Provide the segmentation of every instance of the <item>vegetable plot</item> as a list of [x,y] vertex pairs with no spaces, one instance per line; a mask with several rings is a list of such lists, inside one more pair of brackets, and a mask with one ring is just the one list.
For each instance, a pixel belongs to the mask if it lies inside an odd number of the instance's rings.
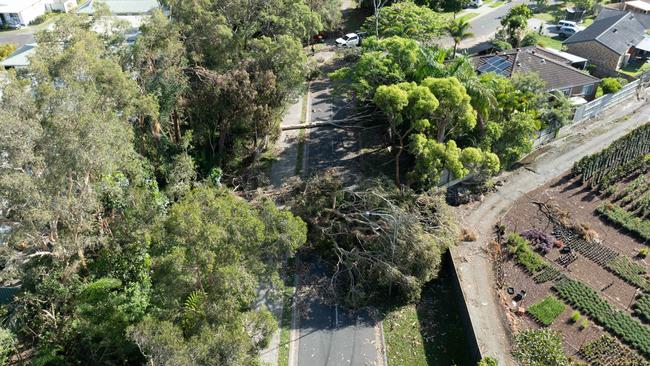
[[546,326],[550,325],[565,309],[566,305],[554,296],[550,295],[542,300],[530,306],[527,310],[530,315],[537,321],[542,324]]
[[561,299],[573,306],[594,319],[614,334],[620,337],[625,342],[647,356],[650,356],[650,328],[649,328],[622,311],[616,310],[605,300],[600,297],[597,292],[581,282],[565,278],[554,284],[553,288]]
[[646,154],[650,153],[650,123],[647,123],[615,141],[610,146],[598,153],[583,158],[574,165],[573,172],[576,175],[580,175],[583,182],[589,182],[592,187],[604,188],[611,182],[616,181],[618,177],[627,176],[630,172],[648,165]]

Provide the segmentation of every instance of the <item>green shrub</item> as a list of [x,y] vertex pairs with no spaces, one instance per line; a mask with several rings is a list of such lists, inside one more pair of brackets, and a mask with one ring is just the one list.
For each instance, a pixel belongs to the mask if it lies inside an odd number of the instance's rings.
[[477,366],[498,366],[498,363],[496,359],[490,356],[487,356],[483,358],[478,362]]
[[644,248],[639,249],[638,254],[638,256],[642,258],[646,258],[648,256],[650,249],[646,247],[642,247]]
[[601,82],[601,86],[604,94],[617,93],[623,86],[619,79],[613,78],[604,78]]
[[606,267],[612,271],[618,276],[637,287],[650,292],[650,282],[646,278],[646,272],[645,267],[631,261],[627,256],[620,255],[615,258],[606,264]]
[[12,54],[16,49],[16,45],[12,44],[0,44],[0,61],[4,59],[8,56]]
[[553,287],[558,296],[573,307],[582,311],[582,313],[591,317],[606,328],[612,333],[618,336],[624,341],[645,355],[650,355],[650,329],[624,312],[619,310],[615,310],[606,300],[602,299],[598,293],[580,281],[572,280],[567,278],[556,283]]
[[650,322],[650,295],[643,294],[636,300],[633,307],[636,314],[643,319],[648,322]]
[[589,323],[588,319],[583,319],[583,320],[580,325],[580,330],[583,330],[589,327],[590,323]]
[[534,252],[529,243],[526,239],[522,238],[519,234],[514,233],[509,235],[507,242],[507,245],[510,252],[516,256],[516,262],[526,268],[529,272],[534,273],[546,267],[546,265],[540,255]]
[[540,44],[541,39],[541,35],[536,32],[533,31],[526,34],[522,39],[520,43],[521,47],[535,46],[539,44]]
[[570,320],[572,321],[570,322],[576,323],[580,320],[581,316],[580,312],[578,311],[574,311],[571,316]]
[[514,356],[525,366],[567,366],[571,364],[564,352],[562,335],[558,332],[548,328],[535,330],[526,330],[515,335],[515,345]]
[[552,295],[550,295],[542,300],[530,306],[527,310],[530,315],[540,323],[546,326],[550,325],[566,308],[565,304]]
[[624,209],[617,205],[607,203],[597,207],[597,212],[603,215],[612,222],[621,226],[645,240],[650,240],[650,220],[642,219]]

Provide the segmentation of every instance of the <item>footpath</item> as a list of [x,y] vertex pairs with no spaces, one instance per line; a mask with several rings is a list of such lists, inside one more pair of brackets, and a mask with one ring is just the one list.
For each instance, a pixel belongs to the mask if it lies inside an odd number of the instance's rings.
[[483,202],[459,210],[458,217],[464,218],[461,226],[472,229],[477,235],[477,242],[463,242],[450,250],[457,276],[466,305],[472,330],[475,336],[478,349],[482,356],[492,356],[497,358],[500,365],[517,365],[511,356],[511,337],[509,327],[506,323],[504,306],[498,301],[488,244],[493,235],[493,228],[498,219],[507,213],[514,202],[528,192],[541,186],[570,169],[574,163],[583,157],[600,151],[612,142],[632,130],[650,121],[650,104],[645,100],[638,101],[634,98],[608,111],[598,118],[567,127],[560,137],[532,153],[523,167],[515,171],[506,173],[496,179],[506,181],[497,191],[488,195]]

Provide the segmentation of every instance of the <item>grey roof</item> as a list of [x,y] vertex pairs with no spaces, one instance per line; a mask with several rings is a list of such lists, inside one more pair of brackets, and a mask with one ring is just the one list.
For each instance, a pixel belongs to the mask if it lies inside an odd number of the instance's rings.
[[633,46],[637,44],[643,39],[645,32],[645,28],[635,17],[632,13],[625,13],[605,18],[596,21],[584,30],[573,35],[563,42],[565,44],[572,44],[593,41],[600,43],[611,50],[620,55],[624,54]]
[[[609,4],[602,7],[601,10],[595,20],[597,21],[602,19],[627,13],[626,11],[612,7],[615,6],[619,6],[622,4],[618,3],[616,4]],[[650,29],[650,14],[637,13],[634,14],[636,19],[643,25],[645,29]]]
[[93,0],[89,0],[77,8],[77,13],[84,14],[91,14],[95,12],[93,5],[99,2],[105,3],[108,7],[112,14],[116,15],[139,14],[145,14],[150,12],[155,9],[160,7],[158,0],[105,0],[101,1]]
[[37,46],[34,42],[31,44],[27,44],[20,47],[5,59],[0,61],[0,65],[6,68],[15,67],[24,67],[29,66],[30,62],[28,57],[34,53]]
[[496,55],[488,55],[473,57],[472,62],[477,69],[484,65],[488,60],[494,57],[500,57],[512,63],[512,66],[503,70],[506,76],[511,76],[515,73],[519,72],[526,73],[536,73],[545,83],[547,91],[558,90],[599,83],[600,79],[585,73],[571,66],[565,61],[558,60],[557,57],[552,58],[548,56],[548,52],[537,46],[533,46],[514,50],[509,50]]

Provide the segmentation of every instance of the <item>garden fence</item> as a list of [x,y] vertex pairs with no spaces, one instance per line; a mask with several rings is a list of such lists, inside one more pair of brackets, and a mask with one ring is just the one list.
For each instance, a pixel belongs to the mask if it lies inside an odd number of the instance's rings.
[[573,122],[575,124],[596,116],[607,109],[627,99],[636,95],[641,80],[639,79],[625,85],[618,92],[611,94],[607,94],[577,108],[574,115]]

